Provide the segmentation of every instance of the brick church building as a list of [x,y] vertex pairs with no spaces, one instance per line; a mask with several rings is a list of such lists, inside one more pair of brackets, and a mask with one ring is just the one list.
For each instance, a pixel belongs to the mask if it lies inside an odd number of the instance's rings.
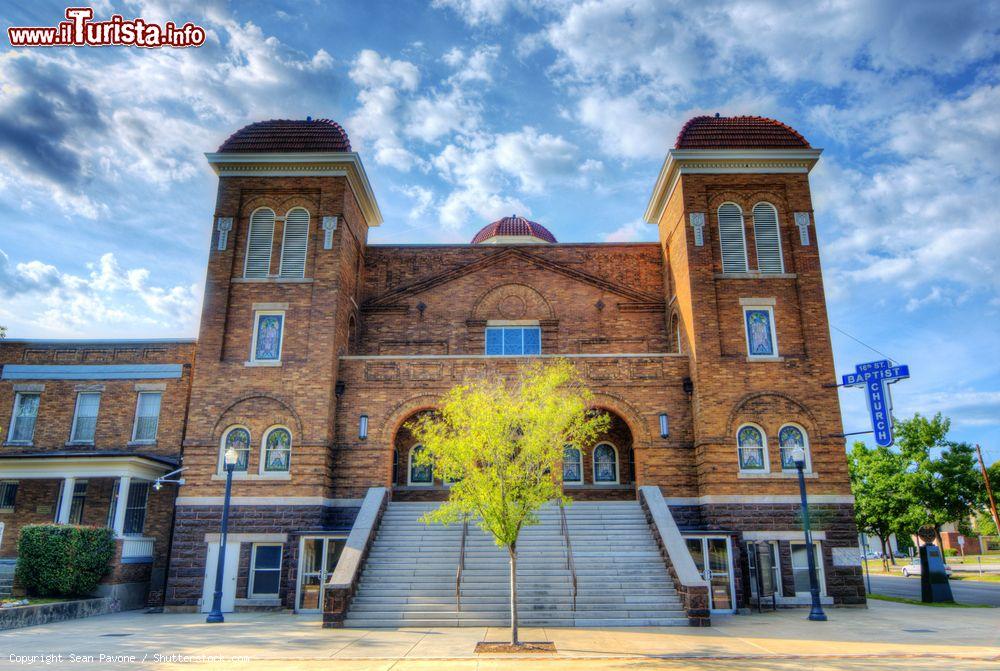
[[563,357],[576,364],[612,423],[596,445],[565,449],[562,482],[574,505],[545,513],[536,534],[539,584],[567,586],[572,598],[539,588],[537,609],[559,624],[597,623],[611,601],[633,604],[607,622],[652,624],[708,620],[711,613],[745,610],[761,588],[780,605],[807,605],[809,585],[793,449],[804,448],[823,601],[835,605],[864,605],[851,498],[809,181],[820,152],[786,124],[765,118],[705,116],[686,122],[655,179],[644,218],[660,232],[655,243],[560,243],[544,225],[514,214],[484,226],[469,244],[369,245],[368,230],[384,223],[362,162],[340,125],[326,120],[259,122],[238,130],[206,158],[219,177],[201,323],[197,341],[8,341],[0,345],[0,409],[11,412],[0,457],[0,563],[16,556],[16,530],[29,521],[108,524],[119,538],[119,553],[104,590],[178,611],[210,608],[218,553],[227,450],[236,457],[225,567],[223,610],[269,608],[325,612],[328,625],[489,622],[488,604],[504,601],[475,580],[493,581],[488,546],[470,530],[421,531],[415,516],[447,495],[447,485],[411,459],[419,448],[404,426],[459,381],[486,373],[511,373],[527,358]]

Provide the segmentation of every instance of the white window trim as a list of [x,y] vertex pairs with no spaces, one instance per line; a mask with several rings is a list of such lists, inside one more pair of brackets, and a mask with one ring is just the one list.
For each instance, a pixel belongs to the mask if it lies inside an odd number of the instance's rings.
[[[290,472],[291,468],[291,455],[293,443],[293,434],[290,428],[284,425],[278,425],[270,426],[264,433],[261,444],[258,474],[263,478],[270,478],[285,479]],[[289,436],[288,465],[288,469],[279,471],[275,470],[270,471],[266,469],[266,462],[267,440],[271,433],[277,430],[284,430],[288,432]]]
[[[754,205],[751,211],[754,219],[755,250],[757,257],[757,269],[763,276],[767,277],[777,275],[783,275],[785,271],[780,221],[777,207],[773,204],[767,201],[760,201]],[[774,214],[775,226],[775,231],[778,244],[778,256],[780,264],[780,270],[777,272],[765,272],[760,269],[760,255],[756,237],[756,208],[760,205],[765,205],[771,208]]]
[[[248,361],[249,365],[267,366],[265,365],[281,366],[283,351],[283,343],[287,322],[285,310],[255,310],[254,315],[252,340],[251,344],[250,357]],[[260,317],[270,315],[278,315],[282,316],[278,347],[278,359],[263,359],[259,360],[256,358],[257,342]]]
[[289,214],[296,210],[303,210],[306,214],[307,222],[306,229],[305,248],[303,254],[303,273],[301,277],[290,276],[296,279],[300,279],[305,278],[306,268],[308,260],[309,242],[311,236],[312,226],[311,214],[305,207],[297,206],[288,210],[283,218],[281,255],[279,261],[279,266],[278,277],[285,277],[284,272],[285,268],[287,232],[288,228],[287,223]]
[[[252,543],[252,548],[249,571],[249,578],[247,596],[250,599],[258,599],[273,598],[280,595],[282,567],[284,556],[284,549],[282,543]],[[255,566],[257,550],[260,546],[279,547],[279,559],[277,571],[279,579],[278,582],[278,592],[270,593],[255,594],[254,587],[254,579],[256,572]],[[275,569],[264,569],[272,572]]]
[[[252,432],[248,426],[240,424],[235,424],[228,427],[223,433],[221,437],[218,453],[216,475],[226,476],[225,461],[226,442],[229,434],[233,431],[239,429],[246,430],[249,436],[248,447],[252,442]],[[234,470],[234,480],[241,474],[249,472],[249,459],[252,449],[248,449],[248,462],[246,471],[240,471]]]
[[[96,439],[96,424],[100,414],[100,406],[102,393],[98,391],[81,391],[77,393],[75,404],[74,411],[69,440],[70,444],[90,445],[94,444]],[[97,407],[94,418],[95,422],[94,435],[90,440],[79,440],[75,438],[78,418],[79,418],[80,400],[83,395],[94,395],[98,396]]]
[[[803,473],[812,473],[810,441],[808,433],[803,426],[795,422],[785,422],[779,429],[778,434],[779,460],[780,462],[780,452],[782,448],[780,439],[782,430],[789,426],[797,428],[802,434],[804,440],[805,462]],[[786,472],[794,473],[798,470],[795,468],[786,468],[782,465],[781,471]]]
[[[822,548],[822,542],[813,537],[813,547],[815,554],[817,577],[820,590],[820,596],[827,596],[824,564],[822,560],[823,555]],[[796,567],[794,563],[794,546],[806,546],[805,541],[790,541],[790,566],[793,576],[796,569],[805,571],[808,567]],[[810,592],[808,590],[804,592],[795,591],[794,596],[809,596]]]
[[[776,597],[780,599],[784,597],[784,592],[781,568],[781,558],[780,545],[778,540],[761,540],[747,539],[745,536],[744,543],[744,549],[749,545],[761,543],[766,543],[773,551],[775,563],[774,569],[776,573]],[[759,572],[760,567],[755,556],[755,570]]]
[[[733,274],[749,271],[749,262],[747,249],[746,230],[746,217],[740,205],[730,200],[720,204],[716,211],[716,220],[719,233],[720,247],[720,259],[724,274]],[[735,206],[739,211],[741,224],[740,228],[742,240],[743,271],[727,271],[725,268],[725,258],[723,248],[721,221],[719,214],[723,206],[728,204]]]
[[[244,257],[244,261],[243,278],[263,280],[271,278],[270,267],[273,255],[273,248],[274,226],[278,220],[276,213],[270,207],[257,207],[250,215],[247,221],[247,233]],[[256,213],[262,210],[267,210],[271,212],[273,220],[272,222],[271,243],[268,254],[268,269],[266,275],[263,277],[247,278],[247,268],[249,260],[253,218]]]
[[[771,305],[742,305],[742,318],[747,349],[747,355],[750,360],[757,361],[770,361],[781,360],[774,314],[774,307]],[[747,319],[747,311],[760,311],[766,311],[769,315],[773,354],[767,355],[757,355],[751,354],[751,349]]]
[[[516,323],[512,322],[504,323],[499,323],[490,321],[487,325],[484,332],[484,355],[494,357],[524,357],[539,356],[542,352],[542,331],[540,326],[537,321],[532,322]],[[524,332],[529,329],[538,331],[539,341],[539,354],[508,354],[504,353],[500,354],[490,354],[487,352],[488,344],[488,333],[491,329],[502,331],[510,329],[517,329],[521,331],[521,347],[523,353],[524,347]],[[503,339],[501,335],[501,347],[503,347]]]
[[407,479],[407,485],[414,487],[432,487],[434,484],[434,477],[433,466],[431,466],[431,478],[429,482],[415,482],[412,480],[413,468],[413,457],[418,448],[423,449],[421,444],[417,443],[408,450]]
[[[737,429],[736,434],[738,471],[742,474],[770,474],[770,465],[768,443],[768,438],[766,433],[762,427],[752,422],[748,422],[740,425]],[[743,428],[750,426],[754,428],[760,432],[762,439],[762,451],[763,469],[746,469],[742,467],[741,448],[739,441],[739,435]],[[746,449],[759,449],[754,447],[749,447]]]
[[[136,397],[136,403],[134,415],[133,428],[131,442],[135,444],[155,444],[157,440],[159,425],[159,421],[162,410],[163,392],[159,390],[142,390],[137,392]],[[141,401],[141,397],[145,394],[155,394],[160,396],[160,404],[156,419],[156,430],[152,439],[137,439],[137,435],[138,421],[139,417],[138,412]]]
[[[40,392],[16,391],[14,397],[14,402],[11,415],[11,420],[9,424],[8,431],[7,442],[19,445],[33,445],[34,431],[37,427],[37,420],[40,409]],[[32,428],[32,432],[31,437],[27,440],[13,440],[16,421],[22,398],[28,395],[35,396],[39,396],[39,406],[35,416],[35,423]]]
[[[592,467],[592,481],[595,486],[611,486],[620,484],[621,475],[620,470],[621,469],[620,454],[617,446],[610,442],[606,441],[601,441],[595,445],[591,455]],[[615,456],[615,481],[598,481],[596,475],[596,457],[597,449],[602,446],[608,446],[612,448]]]
[[[565,449],[572,449],[576,451],[577,455],[578,470],[580,474],[579,480],[567,480],[563,477],[563,484],[574,485],[580,485],[584,484],[583,463],[583,452],[578,447],[571,445],[564,446],[564,462],[565,460]],[[565,477],[565,467],[563,470],[563,474]]]

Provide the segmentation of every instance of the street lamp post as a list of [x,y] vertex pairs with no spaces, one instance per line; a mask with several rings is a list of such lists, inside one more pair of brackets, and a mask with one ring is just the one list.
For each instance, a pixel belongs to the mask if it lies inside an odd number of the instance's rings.
[[792,455],[797,471],[800,491],[801,505],[809,574],[811,601],[811,608],[808,619],[812,621],[826,621],[827,619],[820,602],[820,591],[816,568],[815,553],[810,524],[805,480],[804,476],[805,458],[804,448],[798,447],[793,450]]
[[224,568],[224,563],[228,529],[228,518],[231,494],[232,477],[238,458],[236,450],[231,447],[226,450],[224,457],[224,462],[227,475],[223,510],[221,524],[221,534],[217,560],[215,587],[213,598],[212,609],[206,619],[206,623],[220,623],[225,621],[222,611],[222,603]]

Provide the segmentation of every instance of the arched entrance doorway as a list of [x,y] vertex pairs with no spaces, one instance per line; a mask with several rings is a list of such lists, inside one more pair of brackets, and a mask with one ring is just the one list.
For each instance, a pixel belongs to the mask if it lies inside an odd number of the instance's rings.
[[423,415],[433,411],[425,409],[412,413],[400,425],[393,439],[393,470],[392,477],[393,499],[403,501],[426,501],[445,500],[447,496],[447,487],[436,474],[431,466],[424,466],[417,463],[414,457],[422,448],[407,426]]
[[631,500],[635,498],[635,475],[633,437],[631,430],[623,418],[612,410],[599,409],[610,416],[609,428],[597,438],[593,445],[585,447],[567,445],[564,451],[563,470],[563,488],[566,495],[578,500]]

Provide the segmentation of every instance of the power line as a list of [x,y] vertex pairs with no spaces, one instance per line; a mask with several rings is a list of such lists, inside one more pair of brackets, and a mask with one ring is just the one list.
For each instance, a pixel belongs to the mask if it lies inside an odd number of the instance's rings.
[[831,327],[842,334],[850,338],[856,342],[878,354],[893,363],[898,363],[894,358],[869,345],[858,338],[843,330],[831,323]]

